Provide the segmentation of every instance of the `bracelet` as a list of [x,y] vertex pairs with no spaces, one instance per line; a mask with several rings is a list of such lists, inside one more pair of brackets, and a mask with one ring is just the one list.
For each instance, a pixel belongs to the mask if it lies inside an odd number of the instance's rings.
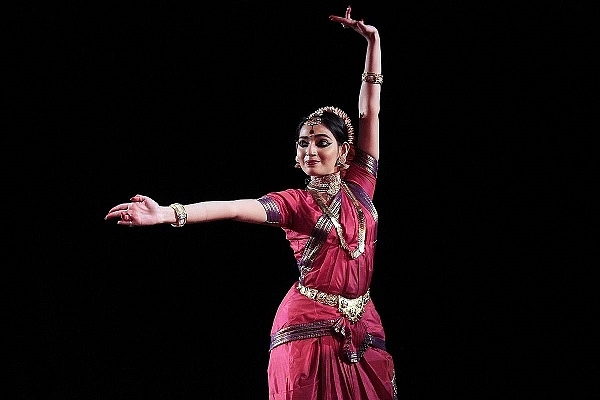
[[185,209],[184,206],[178,203],[174,203],[169,206],[175,211],[176,219],[177,219],[176,223],[172,224],[171,225],[171,226],[176,227],[183,227],[185,224],[187,220],[187,214]]
[[383,75],[381,74],[369,72],[363,72],[361,79],[364,82],[375,84],[379,84],[381,85],[383,81]]

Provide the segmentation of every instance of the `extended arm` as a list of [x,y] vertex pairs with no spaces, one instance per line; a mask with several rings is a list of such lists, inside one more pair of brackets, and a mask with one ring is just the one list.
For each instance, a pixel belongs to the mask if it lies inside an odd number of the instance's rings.
[[[184,206],[187,217],[186,223],[197,223],[221,220],[232,220],[250,223],[264,223],[266,219],[266,211],[257,199],[240,199],[225,201],[208,201],[189,204]],[[169,206],[162,206],[150,197],[137,194],[132,197],[128,203],[122,203],[111,208],[104,219],[120,218],[116,224],[134,226],[143,226],[170,223],[174,225],[177,221],[175,210]]]

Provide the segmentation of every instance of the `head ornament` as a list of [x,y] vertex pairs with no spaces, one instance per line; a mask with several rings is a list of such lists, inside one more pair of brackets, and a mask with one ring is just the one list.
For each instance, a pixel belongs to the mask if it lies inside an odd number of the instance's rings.
[[312,113],[307,117],[307,121],[303,124],[310,126],[317,125],[321,123],[321,117],[325,111],[333,113],[342,119],[347,127],[348,139],[349,144],[354,145],[354,130],[350,119],[346,113],[340,109],[336,107],[332,106],[326,106],[318,109]]

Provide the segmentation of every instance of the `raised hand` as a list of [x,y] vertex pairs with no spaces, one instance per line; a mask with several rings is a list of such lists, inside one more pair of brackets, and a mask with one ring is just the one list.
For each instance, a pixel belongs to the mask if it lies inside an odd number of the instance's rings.
[[343,28],[351,28],[363,36],[368,39],[372,35],[377,32],[376,28],[373,26],[365,24],[363,19],[357,20],[352,19],[351,14],[352,9],[351,6],[348,6],[343,17],[342,16],[330,15],[329,18],[332,22],[341,23]]

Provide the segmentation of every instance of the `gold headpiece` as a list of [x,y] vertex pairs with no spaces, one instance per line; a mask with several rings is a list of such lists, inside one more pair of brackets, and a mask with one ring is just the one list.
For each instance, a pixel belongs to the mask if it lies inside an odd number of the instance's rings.
[[348,136],[348,142],[352,145],[354,141],[354,130],[350,119],[346,113],[340,109],[336,107],[332,106],[326,106],[318,109],[309,115],[306,122],[303,124],[310,126],[317,125],[321,123],[321,117],[324,111],[332,112],[344,120],[345,124],[347,128]]

